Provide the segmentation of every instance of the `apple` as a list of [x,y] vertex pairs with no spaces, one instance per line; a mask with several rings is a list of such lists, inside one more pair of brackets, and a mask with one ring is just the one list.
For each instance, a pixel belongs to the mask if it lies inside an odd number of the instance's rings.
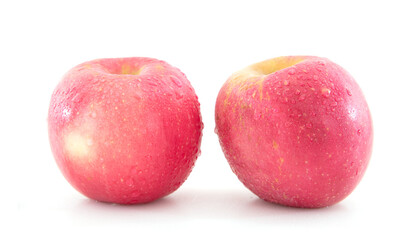
[[110,58],[90,61],[80,64],[67,72],[52,94],[48,115],[48,126],[51,149],[60,170],[71,185],[85,196],[98,201],[125,204],[146,203],[165,196],[179,188],[189,175],[199,154],[203,127],[198,99],[190,83],[180,70],[163,61],[150,58]]
[[353,78],[340,66],[325,58],[310,56],[291,56],[271,59],[252,65],[232,75],[222,87],[217,97],[215,113],[216,132],[225,155],[233,171],[244,185],[259,197],[267,201],[294,207],[315,208],[329,206],[342,200],[355,189],[365,172],[371,155],[373,134],[371,115],[361,90]]

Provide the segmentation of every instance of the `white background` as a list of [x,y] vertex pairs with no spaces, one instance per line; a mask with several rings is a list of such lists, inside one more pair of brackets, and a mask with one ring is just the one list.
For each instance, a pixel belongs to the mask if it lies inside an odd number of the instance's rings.
[[[63,239],[127,239],[173,238],[178,239],[236,238],[286,239],[291,238],[347,239],[368,237],[392,237],[402,239],[419,239],[420,127],[420,46],[420,10],[415,1],[253,1],[142,1],[0,1],[0,8],[0,191],[0,239],[33,239],[37,237]],[[349,197],[335,206],[313,210],[288,208],[264,202],[247,190],[230,170],[214,133],[214,105],[218,91],[230,74],[250,64],[270,58],[286,55],[313,55],[327,57],[347,69],[358,82],[364,92],[372,113],[375,131],[373,155],[364,179]],[[73,189],[63,178],[54,161],[48,144],[46,116],[52,91],[64,73],[77,64],[96,58],[142,56],[162,59],[179,68],[186,74],[199,96],[205,129],[202,144],[202,152],[191,175],[181,188],[168,197],[146,205],[123,206],[100,203],[87,199]]]

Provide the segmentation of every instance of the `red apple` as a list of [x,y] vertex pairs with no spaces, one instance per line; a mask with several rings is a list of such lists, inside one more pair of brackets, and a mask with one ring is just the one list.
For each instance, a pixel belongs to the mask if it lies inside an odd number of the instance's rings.
[[274,58],[252,65],[232,75],[220,90],[217,100],[215,113],[217,134],[226,157],[233,171],[244,185],[261,198],[268,201],[288,206],[313,208],[328,206],[339,202],[351,193],[364,175],[371,154],[373,134],[371,118],[367,104],[360,88],[348,72],[328,59],[308,56]]
[[150,58],[116,58],[114,59],[102,59],[86,62],[75,67],[68,72],[57,86],[52,96],[48,115],[49,135],[52,152],[61,171],[72,186],[88,197],[99,201],[126,204],[145,203],[160,198],[173,192],[184,182],[191,171],[199,153],[203,126],[197,97],[190,83],[181,71],[165,62]]

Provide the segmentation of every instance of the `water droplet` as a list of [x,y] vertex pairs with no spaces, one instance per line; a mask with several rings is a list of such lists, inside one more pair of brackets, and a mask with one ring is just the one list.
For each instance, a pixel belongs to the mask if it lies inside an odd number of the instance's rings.
[[132,167],[130,171],[130,174],[134,176],[137,174],[137,168],[136,167]]
[[350,90],[348,89],[346,89],[348,95],[351,96],[352,96],[352,94]]
[[360,137],[361,133],[361,129],[358,129],[357,132],[357,133]]
[[132,198],[136,198],[140,196],[140,192],[138,191],[133,191],[130,195]]
[[324,65],[326,64],[325,61],[321,60],[320,59],[317,63],[322,66],[326,66]]
[[261,112],[257,111],[255,111],[254,114],[254,120],[259,120],[260,119],[262,115]]
[[305,95],[303,93],[299,98],[300,101],[303,101],[305,99]]
[[81,94],[78,93],[70,100],[77,103],[81,101]]
[[298,88],[295,92],[296,95],[300,95],[301,92]]
[[132,178],[130,178],[125,181],[125,182],[127,186],[132,187],[134,184],[134,182]]
[[176,99],[179,100],[183,98],[183,94],[178,92],[175,92]]
[[147,83],[151,86],[157,86],[157,83],[152,79],[148,79]]
[[290,70],[288,72],[289,75],[294,75],[296,72],[295,68],[290,68]]
[[143,96],[141,92],[136,92],[134,96],[134,98],[136,98],[138,100],[142,100],[143,98]]
[[327,97],[329,97],[331,92],[331,90],[327,88],[324,88],[321,90],[322,96]]
[[174,76],[172,76],[170,77],[172,81],[176,86],[180,88],[181,86],[182,88],[182,82]]
[[89,117],[96,118],[97,115],[96,112],[91,112],[90,115],[91,116]]
[[287,80],[285,80],[284,83],[285,86],[288,86],[289,85],[289,81]]
[[338,105],[339,104],[335,101],[333,102],[331,102],[330,105],[332,107],[334,107]]
[[309,129],[312,128],[313,124],[311,122],[307,122],[309,123],[306,123],[306,127]]

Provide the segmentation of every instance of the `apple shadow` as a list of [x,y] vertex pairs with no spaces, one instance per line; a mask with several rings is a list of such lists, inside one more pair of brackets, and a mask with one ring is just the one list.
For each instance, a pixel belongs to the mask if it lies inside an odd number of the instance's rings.
[[178,191],[164,198],[146,204],[128,205],[122,205],[98,202],[90,199],[81,199],[78,203],[73,206],[72,213],[75,218],[79,221],[83,221],[87,224],[102,224],[113,223],[122,221],[129,224],[137,224],[141,223],[152,224],[155,222],[161,224],[204,219],[243,222],[264,222],[272,224],[291,224],[304,222],[320,224],[329,220],[333,217],[336,219],[345,218],[349,215],[350,209],[344,204],[340,203],[330,207],[310,209],[288,207],[264,201],[260,199],[247,190],[231,189],[216,190],[202,189],[179,189]]
[[269,202],[263,200],[258,198],[253,200],[248,203],[250,209],[252,209],[249,214],[250,217],[259,218],[263,218],[268,221],[272,221],[292,223],[299,223],[317,224],[329,223],[333,219],[340,221],[344,219],[349,218],[351,212],[347,205],[342,203],[339,203],[332,206],[320,208],[298,208],[285,206]]
[[90,225],[94,224],[95,225],[113,224],[117,222],[132,223],[151,222],[149,221],[157,220],[176,210],[178,203],[173,199],[169,197],[165,197],[149,203],[130,205],[125,205],[101,202],[86,198],[82,199],[73,205],[71,213],[73,218]]
[[277,204],[268,202],[261,199],[247,190],[231,189],[233,190],[186,190],[173,197],[181,202],[186,202],[194,211],[189,213],[191,217],[225,219],[242,219],[240,220],[253,219],[283,221],[298,220],[300,219],[305,220],[320,220],[328,218],[332,216],[339,217],[344,217],[350,212],[347,206],[341,203],[329,207],[319,208],[297,208],[284,206]]

